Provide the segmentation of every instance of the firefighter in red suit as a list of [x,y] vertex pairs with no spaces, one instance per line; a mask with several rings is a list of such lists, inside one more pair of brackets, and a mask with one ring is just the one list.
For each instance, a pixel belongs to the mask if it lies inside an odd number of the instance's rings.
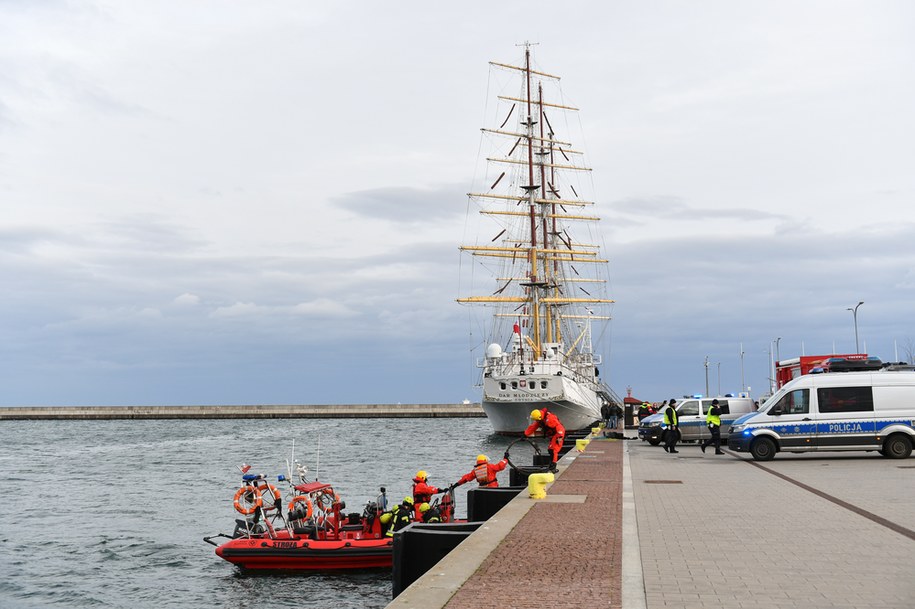
[[459,479],[453,486],[459,486],[467,482],[476,480],[480,487],[498,487],[497,473],[505,469],[508,462],[507,457],[495,464],[489,462],[488,456],[482,454],[478,455],[475,467],[468,473]]
[[550,466],[551,471],[557,471],[556,463],[558,460],[558,454],[562,446],[566,430],[556,415],[545,409],[533,410],[530,416],[533,422],[524,432],[525,437],[529,437],[542,428],[545,437],[550,438],[549,447],[552,458],[552,462]]
[[440,489],[436,487],[432,486],[427,483],[427,472],[424,470],[419,470],[413,480],[412,495],[414,499],[415,511],[416,519],[421,521],[421,514],[419,508],[421,504],[430,502],[433,495],[443,492],[446,489]]

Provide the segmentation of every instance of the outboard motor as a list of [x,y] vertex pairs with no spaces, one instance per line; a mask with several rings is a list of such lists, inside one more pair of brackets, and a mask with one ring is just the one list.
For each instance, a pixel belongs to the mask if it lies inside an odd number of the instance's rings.
[[233,539],[244,537],[262,535],[266,532],[264,526],[257,522],[243,519],[235,519],[236,524],[232,536]]

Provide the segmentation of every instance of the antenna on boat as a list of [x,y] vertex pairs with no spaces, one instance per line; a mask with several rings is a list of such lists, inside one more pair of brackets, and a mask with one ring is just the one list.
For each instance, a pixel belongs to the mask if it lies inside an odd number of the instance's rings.
[[292,449],[290,459],[286,460],[288,479],[293,480],[292,464],[295,463],[295,459],[294,455],[295,449],[295,440],[293,437],[292,442]]
[[317,439],[318,443],[316,460],[315,477],[315,481],[319,480],[320,453],[320,435]]

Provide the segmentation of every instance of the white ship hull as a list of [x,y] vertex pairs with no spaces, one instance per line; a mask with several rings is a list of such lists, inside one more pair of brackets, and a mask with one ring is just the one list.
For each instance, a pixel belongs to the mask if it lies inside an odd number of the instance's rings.
[[551,401],[547,402],[498,402],[482,401],[482,407],[490,422],[495,433],[502,435],[521,435],[530,424],[530,412],[535,409],[547,408],[558,416],[568,431],[591,427],[600,417],[600,406],[584,405],[566,401],[558,402]]
[[482,408],[489,419],[495,433],[505,435],[519,435],[531,424],[530,415],[532,410],[546,407],[557,416],[568,431],[589,428],[600,419],[601,399],[597,394],[598,384],[587,379],[596,377],[594,366],[586,366],[578,373],[566,366],[560,366],[558,362],[536,362],[533,366],[525,365],[526,374],[522,375],[518,366],[501,367],[496,360],[490,360],[485,367],[483,389]]

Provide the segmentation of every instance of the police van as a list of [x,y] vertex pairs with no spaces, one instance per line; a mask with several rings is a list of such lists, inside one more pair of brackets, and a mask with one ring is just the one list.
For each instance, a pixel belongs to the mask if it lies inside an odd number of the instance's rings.
[[[721,422],[720,427],[722,442],[726,439],[728,429],[732,422],[744,414],[755,411],[755,403],[751,398],[745,397],[720,396],[704,398],[687,398],[675,405],[678,416],[678,423],[681,441],[698,441],[710,438],[710,433],[706,424],[706,416],[711,405],[713,399],[718,399]],[[664,438],[667,432],[662,408],[660,413],[646,417],[639,426],[638,434],[641,439],[657,446]]]
[[730,450],[750,452],[755,460],[770,461],[778,451],[793,452],[864,450],[876,450],[886,457],[903,459],[910,456],[915,442],[915,371],[884,369],[872,372],[832,372],[804,375],[789,382],[771,397],[760,412],[738,418],[732,425],[727,443]]

